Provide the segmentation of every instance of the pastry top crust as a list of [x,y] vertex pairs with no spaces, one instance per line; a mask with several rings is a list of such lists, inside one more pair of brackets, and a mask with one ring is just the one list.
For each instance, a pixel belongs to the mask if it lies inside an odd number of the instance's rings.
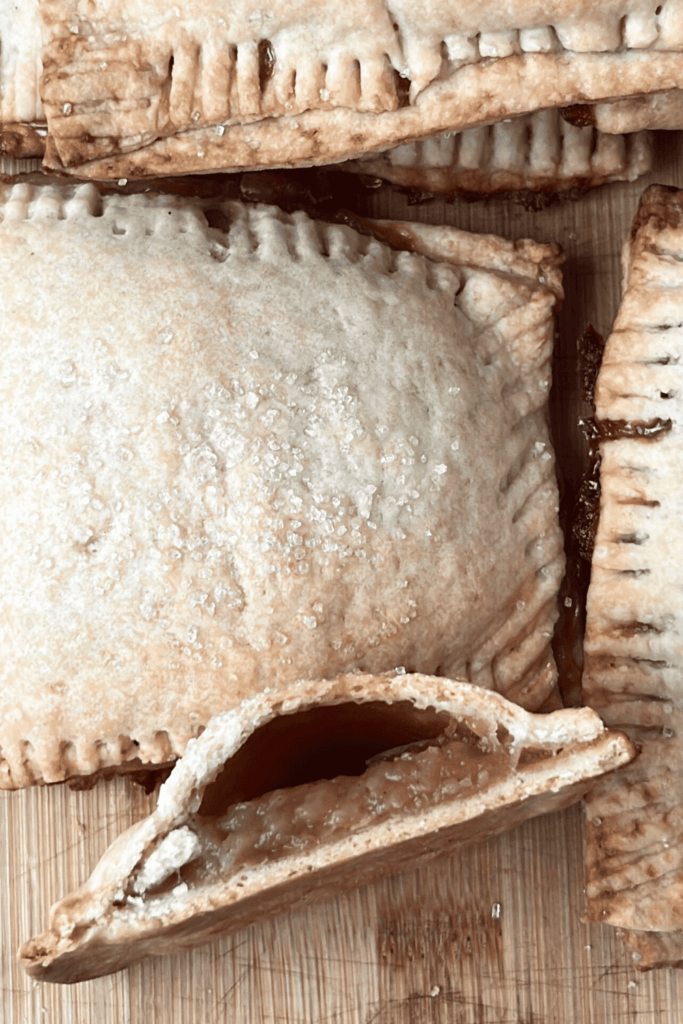
[[330,1],[269,4],[267,14],[251,0],[236,4],[191,0],[174,7],[145,0],[99,0],[86,11],[77,0],[45,0],[41,5],[44,40],[42,94],[52,135],[46,158],[49,166],[70,168],[98,162],[94,176],[137,176],[195,170],[332,162],[436,133],[497,120],[535,109],[683,86],[678,52],[683,44],[683,27],[668,3],[656,14],[647,0],[613,1],[604,4],[518,3],[502,12],[498,2],[452,4],[436,0],[353,0],[344,6]]
[[549,644],[563,559],[552,454],[545,420],[554,305],[560,288],[555,248],[385,221],[376,230],[430,256],[395,251],[380,241],[268,208],[212,207],[164,196],[100,197],[91,185],[62,191],[18,185],[5,191],[0,228],[0,305],[3,325],[2,429],[5,481],[0,508],[3,569],[0,743],[4,787],[59,779],[135,758],[158,763],[177,755],[211,715],[251,693],[292,680],[394,668],[460,674],[537,708],[556,678]]
[[[612,770],[632,758],[634,749],[625,737],[607,732],[597,715],[585,708],[534,716],[494,694],[455,680],[414,675],[392,677],[349,675],[322,683],[299,681],[276,694],[264,692],[212,720],[200,739],[192,741],[160,792],[156,810],[117,838],[83,886],[52,908],[50,930],[22,946],[20,959],[30,973],[46,981],[74,982],[117,970],[146,956],[176,951],[302,902],[429,859],[455,846],[510,828],[528,816],[572,803],[595,775]],[[230,760],[261,725],[308,709],[351,703],[419,709],[441,719],[443,751],[453,742],[455,760],[468,767],[437,781],[433,793],[420,775],[419,754],[397,752],[359,777],[322,780],[272,792],[258,801],[237,804],[215,815],[204,806],[205,789],[222,771],[236,770]],[[347,786],[345,802],[335,801],[335,786]]]
[[654,185],[645,192],[623,255],[625,293],[605,352],[596,390],[596,419],[602,435],[601,500],[587,610],[584,684],[587,700],[613,726],[625,729],[642,749],[638,758],[626,771],[600,783],[589,797],[587,884],[590,918],[636,930],[673,931],[683,930],[680,829],[683,717],[683,609],[681,603],[683,568],[679,555],[683,507],[681,476],[683,461],[680,365],[683,354],[683,192]]
[[[501,12],[499,2],[454,5],[437,0],[353,0],[345,6],[322,0],[313,3],[274,3],[264,12],[250,0],[226,8],[222,0],[189,0],[174,6],[142,0],[99,0],[85,8],[75,0],[30,0],[0,8],[0,151],[21,158],[43,155],[45,141],[34,125],[48,117],[47,166],[95,178],[185,173],[215,169],[332,162],[441,132],[504,119],[535,109],[649,93],[683,86],[677,55],[683,45],[683,25],[673,2],[654,8],[644,0],[612,0],[602,5],[518,3]],[[615,114],[602,104],[600,116],[613,123]],[[672,121],[668,108],[652,122]],[[634,100],[616,117],[628,120]],[[637,129],[610,127],[611,133]]]

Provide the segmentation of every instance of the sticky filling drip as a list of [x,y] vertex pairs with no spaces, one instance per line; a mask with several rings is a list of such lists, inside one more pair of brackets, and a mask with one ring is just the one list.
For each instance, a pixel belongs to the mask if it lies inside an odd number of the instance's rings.
[[[220,874],[224,879],[241,871],[284,858],[300,856],[398,816],[417,815],[453,799],[484,791],[514,768],[511,737],[501,726],[495,742],[477,733],[471,723],[455,721],[433,709],[419,711],[408,701],[390,705],[380,702],[317,708],[278,717],[256,731],[226,764],[216,780],[206,788],[199,811],[187,819],[182,841],[191,853],[180,868],[160,856],[158,869],[133,888],[152,898],[210,881]],[[547,751],[524,751],[522,761],[553,756]]]

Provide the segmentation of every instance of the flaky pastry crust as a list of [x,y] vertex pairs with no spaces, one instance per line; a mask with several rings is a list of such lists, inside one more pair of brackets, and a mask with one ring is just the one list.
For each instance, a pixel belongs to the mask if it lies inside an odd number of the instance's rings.
[[[453,5],[434,0],[355,0],[342,6],[331,1],[270,4],[266,14],[251,0],[225,6],[220,0],[187,0],[173,7],[151,0],[97,0],[86,9],[75,0],[29,0],[0,7],[0,155],[22,159],[44,156],[48,168],[94,178],[116,178],[336,162],[448,132],[458,132],[547,108],[597,102],[606,122],[622,116],[604,103],[627,96],[649,105],[648,93],[681,88],[683,29],[674,0],[654,8],[644,0],[614,0],[586,10],[582,5],[518,3],[501,11],[498,2]],[[615,163],[618,154],[605,152],[583,184],[605,175],[601,162]],[[653,105],[653,120],[641,127],[660,127]],[[619,134],[636,128],[605,129]]]
[[[612,770],[632,757],[633,747],[623,735],[607,733],[597,715],[586,709],[531,715],[497,695],[454,680],[414,675],[392,677],[349,675],[324,683],[296,682],[277,693],[263,692],[211,721],[201,738],[193,741],[160,792],[157,810],[116,839],[82,888],[52,907],[50,930],[22,946],[19,958],[30,973],[41,980],[72,983],[115,971],[150,955],[160,955],[197,945],[266,916],[367,883],[381,875],[419,866],[458,846],[501,832],[533,815],[566,806],[576,800],[595,775]],[[275,720],[294,719],[308,708],[346,708],[350,702],[359,709],[401,707],[409,716],[421,712],[441,720],[430,744],[395,750],[369,763],[363,775],[308,782],[225,806],[207,807],[206,793],[222,769],[231,781],[235,756],[260,729]]]
[[[0,151],[12,152],[8,135],[9,130],[26,135],[30,132],[29,125],[34,122],[45,122],[45,112],[40,98],[39,87],[42,70],[42,54],[39,6],[38,0],[22,0],[21,3],[5,2],[0,5]],[[34,133],[33,138],[33,153],[43,153]],[[25,137],[20,146],[25,150],[27,141]]]
[[217,0],[188,0],[174,7],[148,0],[98,0],[86,10],[75,0],[42,0],[42,92],[50,133],[46,154],[46,166],[94,178],[129,177],[337,162],[447,131],[460,130],[547,108],[643,94],[683,86],[683,28],[672,0],[656,8],[644,0],[612,0],[598,6],[519,2],[502,10],[497,2],[452,4],[434,0],[356,0],[341,6],[331,0],[269,4],[267,13],[251,0],[225,5]]
[[616,180],[633,180],[650,170],[652,161],[651,133],[643,131],[630,135],[604,134],[589,126],[578,127],[565,120],[556,108],[460,132],[448,132],[345,164],[344,168],[354,172],[377,176],[400,186],[444,193],[468,193],[486,196],[521,190],[551,193],[565,190],[592,187]]
[[561,288],[554,247],[387,221],[371,225],[379,239],[268,208],[205,205],[165,196],[100,197],[91,184],[62,190],[18,185],[6,190],[0,229],[0,299],[3,328],[2,422],[4,485],[0,502],[2,556],[0,726],[0,782],[6,789],[90,772],[126,762],[163,763],[179,755],[212,715],[255,693],[302,677],[326,679],[342,671],[382,672],[394,668],[462,676],[531,708],[542,705],[557,677],[550,646],[563,561],[553,457],[546,422],[554,307]]
[[587,701],[613,726],[625,729],[641,750],[631,767],[598,784],[587,798],[587,886],[589,919],[627,929],[635,963],[644,967],[680,961],[683,938],[683,891],[681,887],[681,828],[683,733],[680,528],[682,520],[679,363],[683,349],[683,208],[681,191],[654,186],[645,193],[623,253],[624,295],[606,350],[596,390],[596,420],[602,436],[601,499],[588,600],[584,683]]
[[599,103],[585,108],[584,116],[602,132],[616,134],[627,132],[638,132],[644,129],[661,130],[680,130],[683,126],[683,89],[677,88],[672,90],[606,103]]

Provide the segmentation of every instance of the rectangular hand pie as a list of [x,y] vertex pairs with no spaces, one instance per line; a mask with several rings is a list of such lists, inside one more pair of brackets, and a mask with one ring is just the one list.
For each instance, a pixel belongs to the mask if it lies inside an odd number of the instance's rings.
[[0,315],[3,323],[0,415],[3,475],[0,503],[3,576],[0,604],[0,787],[57,781],[114,765],[169,762],[220,712],[255,694],[276,691],[298,679],[329,679],[346,672],[380,673],[395,669],[468,679],[534,710],[544,703],[557,679],[550,644],[564,560],[553,459],[546,421],[554,306],[561,291],[556,248],[425,226],[377,222],[375,238],[267,208],[201,204],[162,195],[101,198],[92,184],[59,190],[22,184],[4,189],[0,211]]
[[641,750],[631,767],[599,783],[587,799],[587,886],[589,919],[622,927],[639,967],[683,961],[682,817],[683,725],[682,669],[683,573],[680,532],[683,525],[681,375],[683,345],[683,192],[654,186],[644,195],[623,255],[624,296],[605,352],[596,391],[596,421],[601,437],[601,499],[588,598],[584,680],[587,701],[611,725],[626,730]]
[[652,145],[650,132],[642,131],[629,135],[604,134],[590,126],[578,127],[565,120],[555,108],[459,132],[447,132],[348,163],[343,167],[361,173],[375,175],[398,185],[436,192],[491,195],[520,190],[551,193],[574,188],[586,188],[617,180],[634,180],[651,169]]
[[[113,972],[151,955],[161,955],[194,946],[267,916],[363,885],[384,874],[418,866],[462,844],[493,835],[534,815],[569,805],[587,788],[591,777],[624,764],[634,752],[625,736],[607,732],[596,714],[586,709],[532,715],[495,694],[462,682],[420,675],[368,676],[352,674],[322,684],[301,682],[257,695],[212,720],[200,738],[192,742],[160,792],[156,811],[119,836],[106,852],[85,885],[53,906],[49,931],[23,945],[19,958],[30,974],[44,981],[73,983]],[[355,761],[340,759],[340,731],[355,722]],[[414,742],[394,746],[408,734]]]
[[[343,6],[331,0],[279,0],[264,7],[253,0],[183,0],[175,6],[156,0],[33,0],[10,6],[0,26],[3,56],[0,62],[3,121],[33,120],[43,102],[49,130],[45,165],[97,179],[337,162],[447,131],[457,131],[543,109],[649,93],[683,86],[683,30],[674,0],[655,7],[649,0],[607,0],[599,5],[545,4],[523,0],[502,7],[498,1],[445,3],[441,0],[351,0]],[[28,141],[10,133],[6,141],[27,156]],[[14,104],[20,78],[25,95],[20,112]]]

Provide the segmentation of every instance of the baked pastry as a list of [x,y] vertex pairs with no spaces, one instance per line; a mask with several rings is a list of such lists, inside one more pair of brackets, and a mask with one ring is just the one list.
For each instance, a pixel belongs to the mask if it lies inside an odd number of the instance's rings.
[[597,785],[587,798],[587,886],[589,919],[625,928],[639,966],[683,961],[683,894],[681,888],[681,840],[683,705],[680,670],[683,665],[680,538],[681,520],[681,393],[679,385],[683,304],[683,192],[656,186],[644,193],[623,257],[624,296],[605,351],[596,391],[596,420],[601,436],[601,496],[587,609],[584,683],[587,702],[611,725],[625,730],[641,749],[632,766]]
[[523,0],[502,11],[499,2],[445,4],[439,0],[357,0],[342,6],[329,0],[292,4],[280,0],[264,9],[252,0],[231,4],[228,12],[221,0],[188,0],[171,7],[159,0],[96,0],[85,7],[77,0],[41,0],[42,38],[9,18],[4,28],[43,59],[40,87],[49,129],[46,166],[100,179],[337,162],[444,132],[472,127],[545,108],[649,93],[683,86],[683,33],[672,1],[654,9],[648,0],[610,0],[589,11],[563,3],[542,6]]
[[644,129],[663,130],[680,130],[683,126],[683,90],[679,88],[605,103],[578,105],[565,112],[565,116],[571,120],[587,126],[595,126],[602,132],[616,134],[639,132]]
[[24,159],[43,155],[46,131],[44,130],[45,114],[39,92],[39,84],[42,71],[42,55],[40,43],[40,24],[38,0],[24,0],[20,3],[0,2],[0,163],[5,156]]
[[491,195],[521,190],[551,193],[574,188],[585,188],[619,180],[634,180],[651,169],[652,145],[650,133],[643,131],[628,135],[604,134],[589,126],[577,127],[562,118],[559,110],[551,109],[460,132],[448,132],[343,165],[350,170],[380,177],[398,185],[437,192]]
[[[76,982],[115,971],[150,955],[159,955],[196,945],[267,915],[367,883],[378,876],[425,863],[460,844],[498,833],[533,815],[568,805],[588,786],[592,776],[624,764],[634,752],[625,736],[607,733],[597,715],[586,709],[531,715],[496,694],[460,682],[418,675],[379,676],[345,675],[324,684],[299,682],[277,692],[264,692],[212,720],[201,737],[191,743],[160,792],[156,811],[117,838],[82,888],[52,907],[50,931],[22,946],[20,960],[30,973],[45,981]],[[355,771],[330,753],[353,720],[358,728]],[[324,764],[324,778],[308,763],[311,753]],[[302,745],[308,751],[305,765],[299,761]],[[396,747],[406,737],[418,741]]]
[[0,594],[0,786],[11,788],[95,772],[110,765],[169,762],[220,711],[264,690],[353,671],[377,673],[395,669],[462,677],[535,709],[556,685],[550,642],[564,560],[546,412],[555,303],[561,291],[556,248],[425,226],[377,221],[375,233],[412,251],[398,252],[385,242],[276,210],[145,195],[101,197],[91,184],[61,190],[20,184],[4,190],[0,229],[0,300],[4,327],[0,410],[4,483],[0,496],[4,586]]

